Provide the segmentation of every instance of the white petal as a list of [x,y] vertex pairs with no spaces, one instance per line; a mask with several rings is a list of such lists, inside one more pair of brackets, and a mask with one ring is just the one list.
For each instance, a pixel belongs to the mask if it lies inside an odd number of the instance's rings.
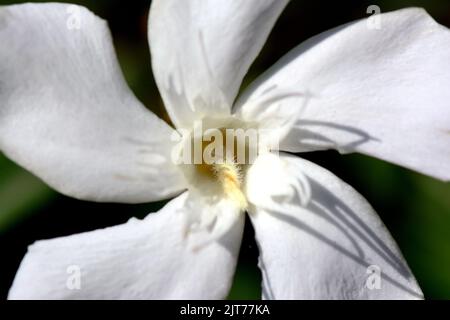
[[[263,276],[263,297],[269,299],[413,299],[422,298],[422,293],[392,237],[366,200],[348,185],[326,170],[308,161],[299,158],[283,155],[279,158],[272,155],[259,158],[250,170],[248,181],[248,193],[252,206],[250,213],[260,251],[260,266]],[[381,279],[377,281],[375,270],[380,271]],[[293,178],[290,182],[285,176]],[[292,182],[294,176],[298,183]]]
[[165,123],[150,112],[137,100],[124,81],[115,53],[107,24],[83,7],[64,4],[26,4],[0,7],[0,61],[1,65],[0,80],[0,149],[9,157],[34,173],[60,192],[80,199],[117,202],[146,202],[168,197],[184,189],[184,179],[170,160],[170,136],[173,130]]
[[250,65],[262,47],[272,27],[288,0],[245,0],[227,1],[205,0],[157,0],[152,3],[149,20],[149,39],[152,56],[152,64],[155,78],[173,122],[179,127],[189,127],[195,119],[208,115],[228,115],[242,80]]
[[289,53],[260,79],[239,103],[239,111],[250,117],[264,110],[265,104],[256,102],[269,100],[278,95],[275,105],[276,114],[285,120],[291,117],[296,120],[292,131],[280,144],[281,150],[298,152],[330,148],[335,148],[342,152],[359,152],[386,160],[444,180],[450,180],[450,89],[450,31],[437,23],[423,10],[414,8],[396,11],[380,15],[381,29],[369,29],[367,20],[362,20],[342,26],[319,35],[305,42]]
[[[123,225],[57,239],[40,241],[31,246],[20,267],[9,293],[9,299],[206,299],[223,299],[228,294],[235,268],[243,229],[243,216],[241,215],[229,232],[215,242],[196,250],[191,247],[183,231],[185,222],[187,194],[185,193],[170,202],[157,213],[151,214],[143,220],[133,219]],[[76,271],[81,275],[79,283],[75,281]],[[79,284],[79,290],[73,289]]]

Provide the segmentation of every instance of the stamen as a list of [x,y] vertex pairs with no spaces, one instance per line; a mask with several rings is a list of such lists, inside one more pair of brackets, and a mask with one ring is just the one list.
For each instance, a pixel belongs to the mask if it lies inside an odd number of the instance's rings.
[[240,166],[230,160],[226,163],[216,163],[212,165],[214,174],[221,184],[223,188],[224,193],[231,199],[237,203],[242,210],[244,210],[248,207],[248,203],[246,198],[241,189],[242,178],[241,174],[241,170]]

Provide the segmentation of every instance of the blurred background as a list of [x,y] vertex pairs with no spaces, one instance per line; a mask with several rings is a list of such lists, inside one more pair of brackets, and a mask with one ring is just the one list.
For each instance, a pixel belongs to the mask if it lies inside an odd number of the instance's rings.
[[[326,167],[356,189],[371,203],[395,238],[427,298],[450,299],[450,183],[444,183],[385,162],[360,155],[341,155],[333,151],[308,153],[301,156]],[[15,273],[28,245],[37,240],[58,237],[124,223],[131,217],[142,218],[163,206],[165,202],[139,205],[124,205],[79,201],[56,193],[35,177],[9,160],[0,153],[0,244],[1,248],[0,299],[5,299]],[[279,59],[283,54],[311,36],[341,24],[368,16],[366,10],[369,5],[378,5],[382,12],[413,6],[423,7],[441,24],[450,27],[450,0],[435,0],[411,1],[403,0],[367,1],[311,1],[293,0],[281,16],[262,52],[253,65],[244,82],[244,86]],[[152,76],[147,38],[147,18],[150,1],[91,0],[68,2],[84,5],[109,22],[118,56],[127,81],[139,99],[150,109],[163,118],[168,119]],[[259,299],[261,294],[260,284],[261,278],[257,265],[258,254],[250,223],[246,223],[244,239],[230,299]],[[0,1],[1,5],[16,4],[22,1]]]

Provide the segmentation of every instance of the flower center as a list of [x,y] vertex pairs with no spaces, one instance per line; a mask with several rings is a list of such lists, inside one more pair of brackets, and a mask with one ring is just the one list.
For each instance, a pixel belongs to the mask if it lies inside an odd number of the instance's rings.
[[256,159],[258,152],[258,131],[249,124],[232,118],[226,119],[204,119],[196,123],[192,131],[184,135],[181,155],[183,170],[190,184],[204,196],[213,199],[221,199],[226,198],[232,201],[243,211],[247,209],[248,203],[244,191],[246,173],[249,166]]
[[233,161],[229,161],[225,162],[215,163],[209,165],[203,164],[197,165],[197,169],[200,174],[210,174],[212,178],[216,180],[221,187],[224,195],[228,198],[236,203],[241,210],[246,210],[248,205],[246,197],[243,192],[242,188],[244,177],[243,166],[238,164]]

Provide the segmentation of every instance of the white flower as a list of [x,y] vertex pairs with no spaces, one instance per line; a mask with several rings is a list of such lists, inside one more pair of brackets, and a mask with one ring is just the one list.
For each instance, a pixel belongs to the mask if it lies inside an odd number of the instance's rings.
[[[139,203],[176,197],[160,210],[141,221],[134,219],[123,225],[33,244],[22,262],[9,294],[9,298],[108,298],[225,298],[230,287],[241,241],[245,210],[249,213],[259,246],[264,298],[368,298],[422,298],[422,293],[394,241],[370,205],[353,189],[326,170],[308,161],[281,152],[261,154],[248,169],[233,163],[228,168],[215,164],[206,168],[209,185],[199,181],[203,167],[175,165],[171,160],[173,129],[143,107],[128,88],[121,74],[106,23],[85,9],[61,4],[25,4],[0,8],[0,148],[8,156],[64,194],[85,200]],[[381,30],[368,28],[365,20],[357,21],[318,35],[295,48],[234,101],[244,75],[263,45],[278,16],[288,0],[155,0],[152,4],[149,21],[149,38],[154,75],[168,112],[176,128],[191,130],[196,119],[220,129],[250,126],[275,130],[282,151],[298,152],[334,148],[342,152],[362,152],[447,181],[450,177],[450,89],[450,33],[420,9],[408,9],[381,14]],[[379,288],[368,286],[368,266],[377,265],[382,274]],[[79,291],[67,285],[72,265],[80,269]],[[67,24],[68,13],[79,13],[77,23]]]

